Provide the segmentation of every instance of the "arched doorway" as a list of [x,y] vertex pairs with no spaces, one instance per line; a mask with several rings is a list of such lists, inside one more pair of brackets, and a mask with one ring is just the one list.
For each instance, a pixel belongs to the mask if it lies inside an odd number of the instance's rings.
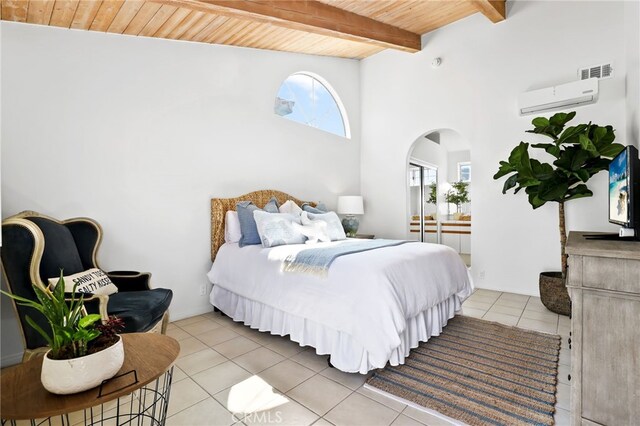
[[471,153],[469,141],[453,129],[440,129],[427,132],[416,139],[409,150],[407,162],[407,208],[408,238],[424,242],[444,244],[451,247],[459,253],[467,265],[471,265],[471,196],[470,192],[471,172]]

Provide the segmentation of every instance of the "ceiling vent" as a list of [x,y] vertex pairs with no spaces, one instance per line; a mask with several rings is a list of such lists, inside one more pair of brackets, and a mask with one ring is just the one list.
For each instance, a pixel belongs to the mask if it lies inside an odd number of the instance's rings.
[[581,80],[585,80],[590,78],[594,78],[603,79],[612,77],[613,72],[613,68],[611,63],[606,63],[608,64],[603,64],[586,67],[578,70],[578,75]]

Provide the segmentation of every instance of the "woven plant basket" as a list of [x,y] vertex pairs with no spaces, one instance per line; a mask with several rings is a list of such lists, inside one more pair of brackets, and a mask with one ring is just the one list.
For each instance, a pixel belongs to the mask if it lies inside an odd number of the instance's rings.
[[541,301],[547,309],[558,314],[570,316],[571,312],[571,302],[567,288],[560,272],[544,272],[540,274],[539,281],[539,285]]

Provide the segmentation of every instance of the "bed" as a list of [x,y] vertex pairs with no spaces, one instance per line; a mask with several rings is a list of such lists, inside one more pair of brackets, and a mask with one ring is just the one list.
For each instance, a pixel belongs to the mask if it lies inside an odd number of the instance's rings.
[[455,251],[442,245],[413,242],[339,257],[332,264],[326,277],[302,273],[282,272],[282,262],[291,253],[305,248],[303,244],[264,248],[260,245],[240,247],[235,243],[224,243],[224,219],[227,210],[235,210],[236,202],[248,200],[261,207],[274,195],[281,204],[288,200],[301,204],[300,200],[278,191],[258,191],[235,198],[211,199],[211,254],[213,265],[207,276],[214,285],[209,299],[213,305],[234,320],[260,331],[289,337],[302,346],[313,346],[318,354],[329,354],[331,365],[343,371],[365,373],[373,369],[382,368],[387,364],[399,365],[419,343],[439,334],[473,290],[466,266]]

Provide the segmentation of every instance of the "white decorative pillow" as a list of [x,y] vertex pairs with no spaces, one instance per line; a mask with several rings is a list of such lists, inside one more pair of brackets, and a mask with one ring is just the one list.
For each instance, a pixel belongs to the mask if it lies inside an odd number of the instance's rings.
[[293,224],[294,228],[295,228],[305,236],[308,238],[305,244],[314,244],[320,242],[330,242],[331,240],[327,232],[327,223],[323,221],[314,221],[307,225],[300,225],[296,223]]
[[240,223],[237,211],[227,211],[225,217],[225,242],[230,243],[238,243],[242,235],[241,230]]
[[287,200],[283,205],[279,207],[279,212],[281,213],[285,213],[290,214],[296,216],[300,216],[300,215],[303,211],[304,210],[293,201],[291,200]]
[[289,244],[301,244],[305,242],[306,238],[300,231],[294,228],[294,224],[300,224],[300,218],[290,214],[276,213],[269,213],[257,210],[253,213],[260,239],[263,247],[271,247]]
[[[71,293],[76,283],[78,284],[75,292],[82,293],[90,293],[98,295],[110,295],[118,292],[118,288],[112,282],[104,271],[97,268],[92,268],[92,269],[68,276],[64,276],[65,288],[65,292]],[[47,279],[54,289],[59,279],[59,277]]]
[[331,241],[342,240],[347,238],[339,218],[335,212],[329,212],[321,214],[314,214],[305,211],[301,215],[301,223],[306,226],[311,225],[315,222],[321,221],[326,223],[326,231]]

